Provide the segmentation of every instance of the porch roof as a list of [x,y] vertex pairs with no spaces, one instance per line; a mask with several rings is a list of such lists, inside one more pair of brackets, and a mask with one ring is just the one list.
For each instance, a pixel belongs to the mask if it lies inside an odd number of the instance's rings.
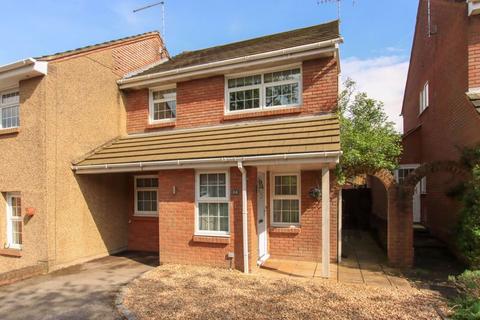
[[146,171],[148,166],[165,164],[180,165],[190,161],[204,162],[209,160],[221,162],[231,161],[270,159],[276,155],[280,159],[286,159],[290,157],[300,158],[329,157],[337,158],[340,150],[339,131],[339,123],[336,115],[328,114],[319,116],[269,121],[260,121],[213,127],[182,130],[174,130],[159,133],[131,135],[119,138],[108,144],[92,152],[81,160],[73,162],[73,169],[80,173],[81,169],[111,169],[129,166],[142,168]]

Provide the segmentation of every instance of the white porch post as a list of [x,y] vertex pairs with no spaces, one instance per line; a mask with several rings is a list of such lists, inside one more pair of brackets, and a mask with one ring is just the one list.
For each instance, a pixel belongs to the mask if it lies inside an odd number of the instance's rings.
[[329,167],[322,169],[322,277],[328,278],[330,269],[329,267],[330,259],[330,186]]

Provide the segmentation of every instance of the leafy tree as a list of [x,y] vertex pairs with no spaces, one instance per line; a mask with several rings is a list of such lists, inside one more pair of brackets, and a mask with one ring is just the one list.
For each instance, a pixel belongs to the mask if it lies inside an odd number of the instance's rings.
[[367,94],[362,92],[358,93],[355,89],[355,82],[349,79],[344,83],[345,89],[340,93],[338,113],[340,122],[340,137],[343,154],[337,167],[337,174],[341,182],[354,176],[361,173],[374,172],[383,169],[392,170],[397,167],[399,157],[402,151],[401,142],[401,135],[395,130],[393,122],[389,121],[384,109],[383,103],[374,99],[368,97]]

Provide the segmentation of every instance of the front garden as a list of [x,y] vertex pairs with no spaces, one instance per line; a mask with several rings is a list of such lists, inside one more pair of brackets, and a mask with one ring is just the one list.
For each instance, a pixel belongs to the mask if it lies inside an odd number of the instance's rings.
[[246,275],[237,271],[195,266],[163,265],[129,284],[124,291],[123,300],[124,306],[134,314],[137,319],[439,319],[436,309],[447,310],[445,301],[432,292],[413,288],[407,289],[395,289],[338,283],[332,280],[305,278],[272,278],[259,275]]

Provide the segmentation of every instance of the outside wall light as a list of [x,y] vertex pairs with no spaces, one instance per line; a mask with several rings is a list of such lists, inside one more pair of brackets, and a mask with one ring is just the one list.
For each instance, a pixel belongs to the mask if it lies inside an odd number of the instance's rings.
[[322,197],[321,193],[321,189],[318,187],[314,187],[310,189],[309,194],[310,197],[319,201],[320,201]]
[[33,217],[35,214],[36,213],[36,209],[31,207],[27,207],[25,213],[25,215],[29,217]]

